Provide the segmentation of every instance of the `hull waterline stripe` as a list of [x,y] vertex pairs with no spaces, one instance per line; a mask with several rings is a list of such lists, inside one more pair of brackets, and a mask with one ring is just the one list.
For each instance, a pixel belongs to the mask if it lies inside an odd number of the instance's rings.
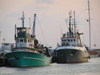
[[16,58],[10,58],[7,60],[14,60]]
[[25,59],[32,59],[39,60],[44,62],[48,62],[50,61],[45,61],[41,59],[36,58],[26,57],[22,57]]
[[[44,62],[48,62],[50,61],[45,61],[41,59],[36,58],[24,57],[22,58],[27,59],[32,59],[39,60]],[[9,60],[15,60],[15,58],[11,58],[7,60],[11,61]]]

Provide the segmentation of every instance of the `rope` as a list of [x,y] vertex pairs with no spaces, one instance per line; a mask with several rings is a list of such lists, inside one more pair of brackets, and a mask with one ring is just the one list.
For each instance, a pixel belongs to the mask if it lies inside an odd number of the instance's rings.
[[37,18],[37,22],[38,22],[40,28],[43,35],[43,37],[45,41],[46,45],[47,43],[47,42],[44,35],[42,28],[39,21],[37,17],[35,18]]

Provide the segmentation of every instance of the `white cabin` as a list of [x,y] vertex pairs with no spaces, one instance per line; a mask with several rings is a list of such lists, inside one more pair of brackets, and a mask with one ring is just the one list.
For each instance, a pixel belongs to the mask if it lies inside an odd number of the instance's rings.
[[31,32],[30,34],[30,28],[23,27],[25,28],[21,27],[19,28],[17,28],[17,32],[16,43],[16,47],[26,47],[35,48],[37,45],[38,41],[34,38],[33,38],[31,34],[30,36]]
[[79,36],[76,36],[76,34],[73,34],[73,36],[69,36],[71,35],[67,32],[67,36],[66,34],[63,34],[62,38],[61,36],[61,46],[80,46],[81,41],[80,40]]

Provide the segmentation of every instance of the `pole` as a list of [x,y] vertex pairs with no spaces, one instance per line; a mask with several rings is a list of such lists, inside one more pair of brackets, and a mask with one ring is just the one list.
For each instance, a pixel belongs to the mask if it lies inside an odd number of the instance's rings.
[[72,34],[71,27],[71,22],[72,14],[71,16],[72,12],[71,10],[69,13],[69,33],[71,38],[72,36],[72,35],[71,32]]
[[35,37],[35,24],[36,18],[36,14],[34,14],[34,18],[33,27],[33,37]]
[[15,25],[15,41],[16,39],[16,23]]
[[22,19],[22,26],[24,30],[24,21],[25,17],[24,16],[24,12],[22,12],[22,16],[21,21]]
[[31,28],[30,23],[30,17],[29,20],[29,28]]
[[91,49],[91,28],[90,17],[90,5],[89,0],[88,1],[88,9],[89,21],[89,46]]
[[75,21],[75,10],[74,12],[74,33],[76,33],[76,27],[75,24],[76,26]]
[[1,30],[0,32],[0,38],[1,36]]

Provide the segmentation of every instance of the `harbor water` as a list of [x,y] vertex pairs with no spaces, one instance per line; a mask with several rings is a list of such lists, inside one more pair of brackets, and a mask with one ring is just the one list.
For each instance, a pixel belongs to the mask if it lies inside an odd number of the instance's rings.
[[38,67],[8,67],[4,66],[0,67],[0,75],[100,75],[100,57],[96,58],[93,58],[89,59],[89,62],[83,63],[76,63],[70,64],[72,63],[66,64],[61,64],[53,63],[48,66]]

